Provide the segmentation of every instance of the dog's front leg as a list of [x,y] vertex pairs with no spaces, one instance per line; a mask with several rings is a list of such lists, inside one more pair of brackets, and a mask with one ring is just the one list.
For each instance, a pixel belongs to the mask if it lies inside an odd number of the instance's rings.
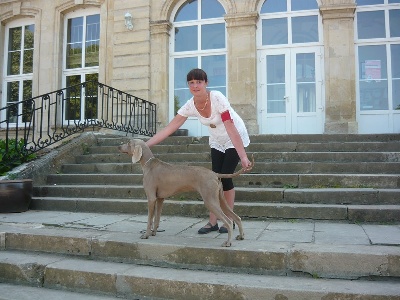
[[154,211],[155,209],[156,199],[148,198],[148,216],[146,232],[141,236],[141,239],[149,239],[147,238],[151,235],[155,235],[155,233],[152,229],[153,225]]
[[153,236],[155,236],[159,227],[160,219],[164,198],[159,198],[156,200],[154,217],[153,230]]

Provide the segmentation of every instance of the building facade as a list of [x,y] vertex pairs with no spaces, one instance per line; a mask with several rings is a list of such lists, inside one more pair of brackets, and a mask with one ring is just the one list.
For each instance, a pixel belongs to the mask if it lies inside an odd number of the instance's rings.
[[[177,109],[190,98],[185,74],[194,67],[201,67],[209,74],[209,88],[222,91],[244,120],[251,134],[400,133],[400,0],[169,0],[0,0],[0,84],[1,106],[57,90],[76,83],[95,80],[157,104],[158,126],[163,127],[175,114]],[[192,136],[208,135],[207,129],[195,120],[188,119],[184,126]],[[80,114],[71,118],[85,118],[85,104],[80,102],[82,109]],[[16,118],[14,123],[23,123],[24,119]]]

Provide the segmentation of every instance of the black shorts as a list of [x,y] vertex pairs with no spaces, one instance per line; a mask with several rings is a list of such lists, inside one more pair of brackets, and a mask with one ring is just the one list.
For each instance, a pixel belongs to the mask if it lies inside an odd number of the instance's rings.
[[[240,159],[235,148],[228,148],[224,153],[211,147],[212,170],[217,173],[224,174],[234,174],[235,170]],[[221,181],[223,186],[223,190],[226,191],[230,190],[234,188],[233,182],[231,178],[222,178]]]

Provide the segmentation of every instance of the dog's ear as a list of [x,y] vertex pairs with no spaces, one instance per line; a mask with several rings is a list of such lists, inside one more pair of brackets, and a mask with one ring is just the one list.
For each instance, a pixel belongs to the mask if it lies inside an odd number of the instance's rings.
[[133,147],[132,156],[132,163],[135,163],[139,161],[142,155],[142,147],[139,145],[135,145],[131,146],[131,151]]

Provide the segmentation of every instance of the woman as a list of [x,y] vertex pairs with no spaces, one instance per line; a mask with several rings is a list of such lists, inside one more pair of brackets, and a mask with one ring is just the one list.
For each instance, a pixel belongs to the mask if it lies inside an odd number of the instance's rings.
[[[187,75],[187,82],[193,97],[186,102],[178,111],[176,115],[167,126],[147,141],[147,145],[150,147],[159,143],[176,131],[186,121],[188,117],[197,117],[202,124],[209,127],[209,144],[211,148],[212,170],[217,173],[228,174],[234,173],[236,166],[240,160],[242,167],[246,169],[252,166],[248,158],[245,149],[250,143],[248,133],[243,121],[233,109],[225,96],[220,91],[207,91],[208,82],[207,75],[202,69],[193,69]],[[216,216],[210,212],[209,221],[205,226],[198,230],[198,234],[206,234],[210,232],[219,230],[220,234],[229,232],[225,226],[218,227]],[[223,191],[228,204],[233,210],[235,196],[235,192],[232,179],[222,179]]]

